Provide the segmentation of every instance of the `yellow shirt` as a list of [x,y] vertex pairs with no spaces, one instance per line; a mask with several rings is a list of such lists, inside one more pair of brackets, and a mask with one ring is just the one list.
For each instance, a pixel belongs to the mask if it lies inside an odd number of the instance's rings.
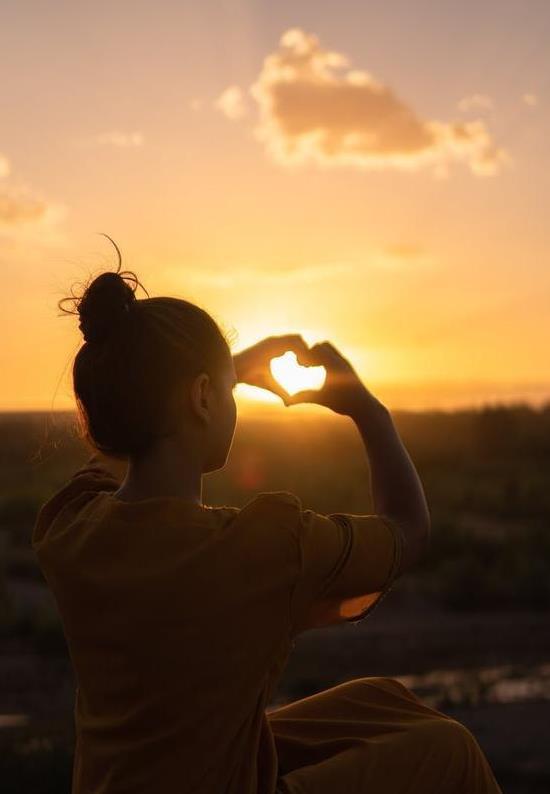
[[76,678],[75,726],[76,736],[72,794],[273,794],[278,782],[277,754],[265,712],[298,632],[315,626],[363,619],[390,588],[398,567],[403,543],[398,529],[383,517],[336,514],[326,516],[304,508],[299,498],[288,491],[260,492],[242,507],[197,505],[177,497],[155,497],[127,504],[112,496],[120,482],[107,458],[97,453],[40,509],[32,534],[33,549],[58,606]]

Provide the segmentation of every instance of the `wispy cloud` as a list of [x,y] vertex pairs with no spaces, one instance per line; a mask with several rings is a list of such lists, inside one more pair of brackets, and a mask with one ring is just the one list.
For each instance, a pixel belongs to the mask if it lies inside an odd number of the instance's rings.
[[225,89],[220,95],[214,103],[215,107],[219,110],[228,118],[232,120],[237,120],[247,115],[247,110],[242,89],[236,84]]
[[403,242],[390,244],[376,251],[369,259],[371,264],[381,269],[396,271],[424,270],[436,267],[437,262],[433,255],[429,252],[419,243],[404,243]]
[[130,133],[118,131],[108,131],[97,135],[94,140],[100,145],[109,145],[122,148],[137,147],[141,147],[144,142],[144,135],[140,132],[132,132]]
[[538,105],[538,96],[532,92],[523,93],[522,100],[527,106],[534,107]]
[[[196,271],[185,272],[185,283],[206,287],[224,289],[241,286],[268,286],[316,283],[322,280],[328,280],[353,273],[356,267],[353,263],[324,263],[311,265],[282,267],[271,266],[269,270],[254,267],[240,266],[228,268],[202,268]],[[181,268],[177,268],[177,275],[181,277]]]
[[47,211],[47,204],[41,200],[27,196],[22,196],[12,195],[8,192],[0,192],[0,224],[5,225],[11,225],[34,222],[43,218]]
[[0,242],[11,249],[16,245],[21,245],[21,253],[28,253],[30,246],[45,244],[57,244],[66,241],[64,222],[70,209],[63,203],[47,200],[29,187],[24,185],[14,186],[7,185],[0,188]]
[[23,244],[58,241],[65,238],[61,225],[69,211],[65,204],[50,201],[39,195],[37,191],[20,180],[14,180],[11,175],[11,165],[7,156],[0,153],[0,215],[0,242],[11,250],[18,240]]
[[10,172],[10,164],[8,158],[0,153],[0,178],[7,177]]
[[260,72],[249,90],[257,105],[259,119],[254,132],[272,158],[284,165],[313,163],[323,167],[348,166],[366,170],[395,169],[414,171],[428,167],[438,176],[447,176],[452,163],[463,162],[476,175],[483,176],[497,173],[508,158],[504,150],[496,146],[483,121],[450,121],[424,120],[390,88],[365,71],[351,68],[346,55],[323,48],[317,36],[294,27],[282,35],[278,49],[265,58]]
[[195,98],[190,99],[188,103],[190,109],[194,112],[196,112],[200,110],[204,107],[205,101],[203,98],[197,97],[193,97]]
[[484,110],[491,111],[494,107],[494,102],[492,98],[483,94],[476,93],[462,98],[457,104],[459,110],[463,112],[468,112],[474,110]]
[[[337,281],[344,277],[351,278],[370,268],[396,270],[426,269],[436,265],[435,258],[419,243],[395,243],[365,252],[360,258],[349,261],[286,266],[282,267],[272,266],[267,269],[252,266],[214,267],[203,267],[199,269],[185,272],[185,282],[196,286],[220,289],[227,289],[245,286],[255,288],[316,284],[322,281]],[[181,278],[182,270],[180,266],[172,272],[174,278]]]

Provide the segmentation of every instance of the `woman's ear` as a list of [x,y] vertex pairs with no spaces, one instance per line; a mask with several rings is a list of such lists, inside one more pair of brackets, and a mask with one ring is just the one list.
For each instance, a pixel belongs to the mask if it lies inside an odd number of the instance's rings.
[[203,421],[210,422],[210,418],[212,394],[212,386],[210,378],[207,373],[200,373],[192,382],[190,394],[191,406],[193,412]]

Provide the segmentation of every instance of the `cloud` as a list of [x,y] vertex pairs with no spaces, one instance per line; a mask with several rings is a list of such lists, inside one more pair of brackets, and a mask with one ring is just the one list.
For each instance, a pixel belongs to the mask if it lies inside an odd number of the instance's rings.
[[0,226],[9,227],[35,226],[39,225],[46,226],[55,224],[64,218],[67,213],[67,207],[59,203],[47,201],[37,195],[33,195],[28,188],[20,187],[18,188],[7,188],[0,191]]
[[0,242],[4,248],[8,248],[13,252],[16,246],[20,246],[22,255],[31,250],[33,246],[46,245],[57,245],[66,241],[66,234],[64,224],[68,211],[68,207],[60,202],[49,201],[38,195],[27,186],[21,184],[17,186],[7,186],[0,189]]
[[236,120],[244,117],[247,113],[247,109],[244,100],[244,94],[242,90],[239,86],[233,85],[225,89],[217,99],[214,104],[226,117],[232,120]]
[[[368,252],[358,260],[277,267],[273,266],[267,269],[244,265],[232,267],[207,267],[185,272],[185,283],[189,285],[218,289],[275,287],[291,287],[295,285],[317,284],[321,282],[353,277],[371,267],[381,270],[404,271],[432,268],[436,266],[435,260],[423,246],[417,243],[393,243]],[[179,266],[169,276],[181,280],[182,272]]]
[[453,162],[465,163],[476,176],[495,174],[509,158],[504,150],[497,147],[482,120],[445,122],[421,119],[410,106],[400,99],[391,88],[379,82],[367,72],[351,68],[347,56],[323,48],[315,35],[293,28],[282,34],[279,48],[265,58],[259,75],[249,90],[257,104],[259,119],[254,133],[271,157],[285,166],[313,163],[322,167],[349,166],[363,170],[395,169],[413,171],[428,167],[437,176],[446,177]]
[[0,154],[0,178],[7,177],[10,172],[10,164],[8,159],[4,155]]
[[481,94],[475,94],[465,97],[460,100],[457,105],[459,110],[463,112],[480,109],[483,110],[492,110],[494,107],[494,103],[491,97]]
[[204,105],[204,99],[198,97],[194,97],[188,103],[191,110],[195,112],[201,110]]
[[436,261],[432,255],[421,245],[417,243],[395,243],[386,246],[375,252],[370,260],[371,264],[381,269],[395,271],[410,271],[427,270],[436,267]]
[[35,245],[46,244],[55,244],[66,239],[63,224],[69,209],[63,203],[47,201],[21,180],[14,181],[11,177],[10,160],[0,152],[0,178],[10,177],[0,184],[0,242],[3,252],[9,251],[12,256],[19,245],[24,255]]
[[143,145],[143,134],[139,132],[126,133],[118,131],[111,131],[107,132],[101,133],[94,138],[96,142],[101,145],[111,145],[123,148],[134,147],[138,147]]
[[533,93],[524,93],[522,97],[523,102],[527,105],[531,107],[537,106],[539,101],[537,95]]
[[47,210],[47,205],[41,200],[29,197],[20,197],[11,195],[7,192],[0,192],[0,224],[5,225],[13,225],[23,223],[34,222],[43,218]]
[[[311,265],[264,269],[242,266],[228,269],[206,268],[185,273],[185,283],[223,289],[241,286],[269,286],[314,283],[351,274],[356,270],[354,263],[327,263]],[[181,279],[181,269],[178,268],[177,274]]]
[[386,246],[384,250],[385,253],[393,257],[405,259],[413,259],[423,255],[424,253],[424,249],[419,243],[394,243]]

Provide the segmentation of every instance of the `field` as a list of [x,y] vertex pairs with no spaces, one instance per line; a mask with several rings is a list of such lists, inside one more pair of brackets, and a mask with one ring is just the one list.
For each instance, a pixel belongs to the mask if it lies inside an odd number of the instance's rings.
[[[402,578],[381,606],[360,625],[319,629],[301,634],[270,708],[354,677],[374,675],[397,676],[426,701],[455,716],[470,727],[489,758],[504,792],[514,794],[550,791],[550,763],[546,752],[550,717],[550,495],[547,472],[550,464],[550,407],[537,410],[521,405],[456,412],[397,413],[395,419],[425,485],[434,523],[430,553],[415,570]],[[0,414],[0,598],[2,642],[0,661],[0,772],[4,792],[62,793],[69,790],[72,755],[73,678],[57,613],[28,543],[37,509],[86,458],[87,453],[75,430],[73,414]],[[359,436],[350,420],[325,414],[269,408],[256,417],[241,416],[228,466],[204,479],[203,499],[207,503],[242,505],[258,491],[285,489],[300,495],[304,506],[323,512],[371,512],[367,462]]]

